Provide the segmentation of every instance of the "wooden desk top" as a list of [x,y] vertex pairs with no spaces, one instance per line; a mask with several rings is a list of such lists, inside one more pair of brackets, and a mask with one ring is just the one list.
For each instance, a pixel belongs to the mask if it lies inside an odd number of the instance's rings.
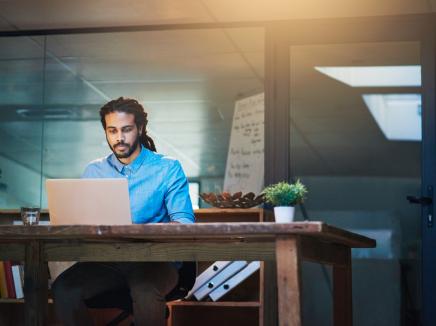
[[[228,214],[237,215],[244,215],[258,213],[264,211],[264,209],[256,207],[254,208],[215,208],[207,208],[195,209],[194,212],[196,215],[207,214],[215,214],[225,216]],[[0,217],[11,216],[19,218],[20,216],[20,209],[0,209]],[[42,209],[40,214],[47,215],[49,214],[48,209]]]
[[322,222],[298,222],[283,224],[268,222],[263,223],[255,222],[248,223],[206,223],[184,224],[167,224],[169,223],[122,225],[113,226],[107,225],[75,225],[53,226],[42,225],[34,226],[22,226],[0,225],[0,242],[19,242],[29,240],[57,240],[100,241],[110,240],[125,241],[148,241],[167,242],[185,240],[199,240],[212,242],[218,239],[224,239],[242,241],[265,241],[272,240],[281,235],[298,235],[310,237],[315,237],[319,240],[331,243],[339,244],[354,248],[371,248],[376,246],[376,241],[367,237],[328,225]]

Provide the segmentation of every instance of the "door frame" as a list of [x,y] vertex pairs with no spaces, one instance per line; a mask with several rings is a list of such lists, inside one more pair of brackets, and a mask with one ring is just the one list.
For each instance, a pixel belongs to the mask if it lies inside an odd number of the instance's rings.
[[[290,66],[291,46],[377,42],[419,42],[421,51],[422,83],[421,91],[422,97],[422,133],[421,156],[421,196],[429,197],[428,188],[436,186],[436,22],[436,14],[419,14],[413,15],[327,19],[317,19],[270,23],[266,25],[265,74],[265,185],[291,179],[292,163],[290,148],[291,113],[290,100]],[[435,211],[434,206],[422,206],[421,223],[422,235],[420,289],[422,304],[421,318],[423,325],[433,325],[436,318],[436,250],[436,223],[430,227],[428,221],[429,215],[433,218]],[[430,198],[435,202],[434,190]]]

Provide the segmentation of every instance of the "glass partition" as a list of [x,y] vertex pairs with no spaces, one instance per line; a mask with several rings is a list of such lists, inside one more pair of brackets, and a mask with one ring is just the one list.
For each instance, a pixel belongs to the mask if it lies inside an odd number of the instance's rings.
[[[136,98],[145,106],[149,118],[148,133],[155,141],[158,152],[175,157],[180,160],[189,179],[200,183],[200,191],[222,191],[227,154],[235,101],[263,92],[264,28],[234,28],[230,29],[217,29],[59,35],[52,35],[45,38],[10,38],[2,40],[0,78],[4,84],[0,98],[3,108],[0,112],[5,116],[0,121],[0,132],[4,133],[1,154],[4,186],[11,198],[2,200],[1,207],[16,208],[25,203],[46,207],[45,178],[79,178],[88,161],[110,154],[97,110],[105,103],[120,96]],[[14,192],[19,198],[12,199]],[[15,180],[6,180],[7,176]]]
[[[307,185],[309,192],[305,205],[307,215],[300,213],[300,219],[320,220],[377,239],[377,249],[353,250],[353,276],[354,310],[356,325],[399,325],[402,313],[415,314],[418,304],[418,286],[420,242],[420,209],[407,203],[406,195],[421,193],[421,83],[420,48],[418,43],[401,42],[397,43],[373,43],[294,46],[290,47],[291,69],[291,159],[294,177]],[[305,308],[315,305],[321,297],[331,304],[331,292],[325,290],[324,297],[318,293],[311,298]],[[328,314],[329,309],[322,309],[322,313],[310,318],[323,318],[323,314]],[[376,310],[383,306],[383,312]]]
[[6,209],[17,208],[21,206],[39,206],[41,199],[41,187],[43,120],[41,115],[44,104],[44,68],[45,64],[44,55],[44,37],[23,37],[7,38],[0,38],[0,158],[0,207]]

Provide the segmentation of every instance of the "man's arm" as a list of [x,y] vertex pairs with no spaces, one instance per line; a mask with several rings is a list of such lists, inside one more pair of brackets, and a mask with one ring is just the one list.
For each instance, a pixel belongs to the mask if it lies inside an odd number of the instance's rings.
[[194,223],[195,219],[189,194],[189,187],[187,179],[179,162],[174,160],[174,163],[170,170],[168,178],[168,187],[165,196],[165,204],[170,218],[170,222],[187,223]]
[[81,176],[82,179],[91,178],[95,178],[96,176],[95,169],[93,165],[92,164],[88,164],[85,169]]

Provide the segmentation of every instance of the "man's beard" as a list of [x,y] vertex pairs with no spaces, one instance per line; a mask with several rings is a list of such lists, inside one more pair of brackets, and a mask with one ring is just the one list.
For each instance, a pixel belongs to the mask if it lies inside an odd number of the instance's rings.
[[[122,159],[130,157],[135,150],[136,150],[139,145],[139,133],[138,136],[132,145],[122,142],[116,144],[112,147],[113,146],[110,146],[114,154],[118,159]],[[115,148],[121,145],[123,145],[128,147],[128,149],[126,152],[122,153],[117,153]]]

